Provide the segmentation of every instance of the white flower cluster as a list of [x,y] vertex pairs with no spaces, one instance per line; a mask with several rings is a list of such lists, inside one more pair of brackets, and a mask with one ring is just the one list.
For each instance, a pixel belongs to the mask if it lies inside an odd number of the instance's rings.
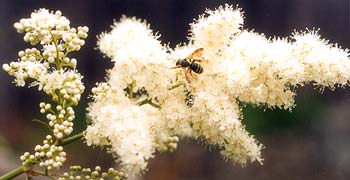
[[45,167],[49,170],[50,170],[54,168],[58,169],[62,166],[66,159],[66,154],[63,150],[63,146],[56,146],[53,141],[52,136],[48,135],[44,141],[43,140],[43,145],[36,145],[35,149],[35,153],[31,155],[29,152],[25,152],[20,158],[20,160],[24,163],[21,163],[25,166],[29,165],[34,162],[40,162],[38,166]]
[[167,124],[160,124],[161,114],[157,107],[169,96],[169,91],[159,91],[159,89],[168,89],[171,84],[172,78],[175,78],[175,71],[168,69],[173,65],[171,61],[164,61],[167,57],[166,48],[163,47],[146,23],[136,19],[123,17],[120,22],[115,23],[111,32],[102,34],[99,41],[99,46],[102,51],[111,58],[115,65],[109,72],[108,82],[98,84],[98,86],[92,90],[95,102],[90,105],[88,114],[93,124],[87,128],[86,134],[87,144],[102,145],[111,146],[110,150],[117,157],[119,162],[128,170],[137,173],[147,168],[147,160],[152,157],[154,152],[157,150],[163,151],[167,150],[172,151],[177,147],[178,138],[167,132],[168,130],[160,127]]
[[49,67],[49,64],[45,62],[42,63],[38,60],[42,58],[41,57],[40,51],[35,48],[29,49],[29,48],[24,51],[20,51],[18,54],[20,61],[18,62],[12,62],[8,65],[9,64],[3,64],[3,69],[9,73],[9,75],[14,76],[16,77],[15,82],[18,86],[24,86],[25,84],[25,80],[29,78],[36,79],[38,79],[42,74],[46,74]]
[[207,10],[207,15],[201,15],[195,22],[191,24],[191,38],[194,40],[193,45],[195,47],[205,47],[206,53],[206,57],[211,58],[208,53],[213,53],[210,55],[215,55],[220,49],[226,46],[229,42],[231,37],[235,34],[240,32],[240,29],[243,23],[243,18],[239,9],[232,10],[232,6],[226,6],[224,7],[220,6],[216,11]]
[[157,39],[159,36],[154,35],[147,24],[136,19],[123,17],[120,22],[117,22],[112,26],[113,30],[109,33],[103,33],[100,37],[98,43],[100,50],[112,59],[115,65],[109,73],[110,81],[113,86],[117,88],[124,88],[135,82],[133,89],[140,89],[144,87],[151,96],[161,98],[161,91],[156,90],[166,88],[176,72],[172,71],[169,71],[169,67],[173,66],[172,62],[163,60],[168,58],[166,50]]
[[61,69],[61,70],[54,71],[51,73],[44,76],[39,76],[38,81],[39,90],[43,90],[46,94],[51,95],[54,101],[63,100],[69,102],[69,105],[77,105],[85,88],[81,80],[82,80],[82,76],[78,73],[76,71],[72,70],[65,71]]
[[46,9],[41,9],[38,11],[32,13],[30,18],[26,19],[22,19],[14,24],[14,26],[17,30],[17,32],[22,33],[26,33],[24,37],[24,42],[29,42],[34,45],[40,42],[43,45],[52,43],[52,38],[57,40],[62,38],[63,41],[65,41],[65,44],[68,51],[78,51],[85,42],[81,39],[87,38],[88,27],[78,27],[78,31],[74,28],[70,28],[70,21],[65,17],[61,15],[63,14],[59,10],[54,13],[50,12]]
[[[138,173],[146,168],[146,161],[153,156],[153,152],[167,147],[166,143],[172,142],[170,146],[176,148],[177,144],[177,136],[201,139],[208,143],[219,147],[223,156],[231,161],[242,164],[255,161],[262,162],[261,153],[262,146],[245,129],[241,120],[243,116],[239,105],[239,101],[251,104],[290,109],[294,106],[294,87],[303,85],[307,83],[313,83],[319,86],[333,88],[337,85],[344,86],[349,83],[350,73],[350,64],[348,51],[328,43],[320,38],[316,31],[309,31],[302,33],[295,33],[291,39],[270,39],[260,34],[242,29],[243,17],[240,9],[225,5],[213,10],[209,10],[191,25],[191,31],[188,44],[179,46],[167,54],[167,47],[163,47],[146,24],[134,18],[123,17],[120,22],[115,23],[111,32],[102,34],[98,43],[100,50],[112,59],[114,66],[108,73],[107,82],[98,84],[93,90],[93,101],[90,105],[88,115],[91,120],[91,125],[87,129],[85,137],[88,145],[95,145],[111,147],[109,151],[116,155],[121,163],[128,170]],[[174,70],[176,60],[185,60],[192,64],[192,60],[203,68],[202,74],[196,74],[195,68],[185,66]],[[195,51],[196,53],[188,59],[186,58]],[[190,84],[188,78],[193,79]]]
[[31,86],[38,86],[38,89],[51,96],[53,101],[57,104],[55,108],[52,108],[50,103],[40,102],[40,112],[46,115],[47,123],[39,120],[37,122],[47,124],[50,129],[53,136],[48,135],[44,141],[44,145],[37,145],[35,149],[35,153],[31,155],[27,152],[20,158],[24,165],[33,165],[37,163],[41,166],[45,166],[49,169],[61,167],[65,160],[65,153],[62,146],[57,146],[63,138],[71,134],[73,130],[73,121],[76,116],[72,107],[77,105],[85,88],[82,82],[82,77],[75,69],[77,62],[76,58],[69,58],[68,54],[73,51],[78,51],[85,42],[83,39],[87,38],[88,27],[71,28],[69,20],[62,15],[60,11],[52,12],[45,9],[41,9],[32,13],[30,18],[26,19],[22,19],[13,25],[19,33],[25,33],[24,38],[24,42],[30,42],[32,46],[39,43],[42,47],[41,51],[35,48],[28,48],[23,51],[19,51],[18,55],[19,57],[18,62],[13,62],[3,65],[3,69],[11,75],[15,77],[15,83],[19,86],[25,86],[25,82],[29,77],[32,81]]
[[154,125],[159,118],[158,110],[150,106],[139,106],[125,97],[123,89],[118,89],[108,85],[105,83],[100,83],[93,91],[96,102],[91,104],[89,108],[89,115],[93,125],[87,127],[85,136],[88,145],[110,146],[109,151],[113,153],[124,168],[130,171],[139,172],[146,168],[148,159],[152,157],[154,152],[156,149],[156,137],[157,129],[152,130]]
[[[20,34],[25,32],[24,41],[29,42],[33,45],[40,43],[43,47],[42,53],[35,48],[27,49],[18,53],[19,57],[19,62],[11,62],[10,65],[6,64],[3,65],[3,69],[16,78],[15,81],[18,86],[24,86],[26,79],[31,78],[38,81],[39,77],[46,78],[43,76],[49,76],[51,71],[60,70],[64,67],[70,67],[75,68],[77,63],[77,59],[67,57],[68,53],[74,51],[78,51],[85,42],[83,39],[87,38],[88,27],[69,28],[70,21],[66,17],[62,16],[60,10],[53,13],[45,9],[41,9],[32,13],[31,18],[26,19],[22,19],[14,24],[14,26]],[[33,84],[36,85],[46,82],[38,82]],[[51,68],[50,64],[55,65]]]
[[24,40],[29,41],[34,45],[40,42],[43,46],[42,52],[35,48],[27,49],[18,53],[19,58],[19,62],[11,62],[10,65],[4,63],[3,69],[13,76],[15,76],[15,81],[18,86],[24,86],[26,79],[30,78],[34,80],[30,86],[38,86],[38,89],[43,91],[52,97],[52,100],[58,103],[57,111],[53,111],[50,104],[40,103],[41,113],[46,113],[49,124],[53,131],[54,136],[59,139],[70,134],[73,126],[74,112],[71,106],[77,106],[85,87],[82,82],[82,76],[75,70],[69,68],[76,68],[76,59],[67,57],[69,52],[79,50],[84,43],[83,39],[87,37],[87,27],[70,28],[69,21],[66,17],[62,16],[60,10],[53,13],[45,9],[41,9],[31,14],[31,18],[26,19],[22,19],[14,25],[19,33],[26,33]]
[[[292,87],[301,86],[308,83],[312,83],[322,88],[327,87],[334,89],[336,85],[343,86],[348,84],[350,75],[350,64],[348,50],[339,49],[336,45],[329,44],[324,40],[314,31],[310,31],[294,34],[291,39],[279,39],[269,40],[262,35],[251,32],[243,31],[232,39],[232,43],[227,48],[227,54],[222,56],[226,59],[233,59],[244,65],[245,69],[237,72],[239,73],[246,71],[247,75],[238,96],[239,100],[249,103],[256,104],[265,104],[270,107],[282,107],[286,109],[291,109],[294,105],[294,99],[295,93]],[[237,88],[237,86],[230,86],[229,89]]]

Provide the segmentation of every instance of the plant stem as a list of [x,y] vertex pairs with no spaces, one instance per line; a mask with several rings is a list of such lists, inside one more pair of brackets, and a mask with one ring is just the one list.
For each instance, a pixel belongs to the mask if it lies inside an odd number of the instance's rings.
[[133,90],[134,84],[133,86],[134,82],[130,83],[132,84],[128,84],[129,94],[129,99],[133,99]]
[[147,98],[137,103],[140,107],[141,106],[145,104],[149,103],[149,99]]
[[45,172],[40,171],[36,170],[32,170],[29,172],[27,172],[32,174],[35,175],[33,174],[38,175],[45,176],[53,180],[56,180],[56,178],[54,178],[54,177],[50,175]]
[[169,88],[169,90],[171,90],[175,89],[180,86],[184,85],[185,84],[181,82],[179,83],[174,85]]
[[0,180],[6,180],[11,179],[18,176],[19,175],[26,172],[26,168],[25,166],[21,166],[5,174],[0,177]]
[[141,106],[145,104],[148,104],[156,108],[160,109],[161,107],[161,106],[155,103],[150,99],[147,98],[143,100],[137,103],[139,104],[137,105]]
[[81,132],[77,134],[64,139],[57,144],[57,145],[62,146],[69,144],[73,142],[82,138],[83,136],[83,132]]
[[149,101],[149,104],[154,107],[160,109],[161,107],[161,106],[157,104],[152,101]]
[[[17,168],[1,176],[0,175],[0,180],[8,180],[13,178],[21,174],[26,172],[27,167],[25,166],[21,166]],[[83,136],[83,132],[77,134],[64,139],[60,141],[57,145],[62,146],[69,144],[73,142],[82,138]],[[51,179],[53,178],[51,177],[50,177]]]
[[44,121],[37,119],[33,119],[32,122],[35,122],[40,124],[46,127],[51,131],[52,131],[51,127],[46,123]]
[[61,69],[60,63],[59,60],[59,53],[58,46],[58,42],[54,35],[50,32],[51,36],[52,36],[54,45],[56,49],[56,63],[55,63],[58,70]]

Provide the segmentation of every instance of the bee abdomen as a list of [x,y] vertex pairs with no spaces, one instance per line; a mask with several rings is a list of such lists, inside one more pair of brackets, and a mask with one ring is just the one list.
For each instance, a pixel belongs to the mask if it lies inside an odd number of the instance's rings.
[[190,66],[190,69],[196,73],[199,74],[203,72],[203,68],[200,64],[194,63],[193,62]]

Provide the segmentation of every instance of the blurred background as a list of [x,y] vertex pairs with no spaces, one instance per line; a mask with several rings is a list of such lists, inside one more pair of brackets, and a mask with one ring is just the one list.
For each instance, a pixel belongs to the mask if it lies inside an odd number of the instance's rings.
[[[81,51],[73,54],[78,60],[78,69],[84,76],[86,90],[76,114],[75,132],[80,132],[86,127],[85,116],[88,101],[87,97],[95,83],[104,80],[105,70],[113,66],[95,47],[98,33],[109,31],[114,19],[118,20],[122,15],[133,16],[147,20],[153,30],[160,33],[162,42],[167,43],[172,47],[181,42],[185,42],[190,23],[208,8],[213,9],[225,3],[236,4],[243,9],[245,16],[244,28],[251,29],[269,36],[289,36],[294,30],[301,31],[312,27],[320,28],[320,33],[322,37],[345,48],[350,48],[350,33],[349,0],[234,0],[230,1],[218,0],[155,0],[139,1],[131,0],[127,1],[115,0],[73,0],[48,1],[40,0],[0,0],[0,60],[1,64],[16,60],[18,51],[30,46],[22,41],[23,35],[17,34],[13,27],[13,23],[24,17],[28,18],[34,9],[45,8],[52,10],[60,10],[71,22],[71,26],[85,25],[90,28],[89,37]],[[150,161],[148,172],[140,179],[149,180],[248,180],[252,179],[267,180],[297,180],[301,179],[318,180],[326,180],[330,179],[341,180],[350,179],[350,88],[341,88],[331,91],[327,89],[321,94],[311,86],[297,89],[296,108],[291,112],[280,110],[272,110],[252,107],[248,106],[244,108],[244,122],[249,132],[253,134],[266,147],[263,151],[264,166],[252,162],[245,167],[230,164],[220,157],[218,150],[212,149],[192,140],[182,140],[175,153],[165,153],[157,154],[155,158]],[[19,88],[12,84],[12,78],[1,70],[0,75],[0,175],[20,165],[19,156],[26,151],[32,152],[35,145],[42,141],[47,132],[41,125],[30,122],[35,118],[41,118],[38,105],[40,101],[49,99],[41,92],[37,92],[36,88]],[[97,165],[107,168],[115,165],[111,156],[96,148],[87,147],[83,142],[66,145],[68,157],[66,165],[80,165],[90,167]],[[25,179],[24,175],[16,179]]]

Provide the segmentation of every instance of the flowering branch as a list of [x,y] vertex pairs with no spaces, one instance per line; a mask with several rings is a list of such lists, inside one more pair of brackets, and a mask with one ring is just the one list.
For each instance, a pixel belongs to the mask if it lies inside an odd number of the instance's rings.
[[[3,65],[3,69],[15,78],[14,82],[19,86],[25,86],[27,78],[32,80],[31,86],[36,86],[50,96],[55,105],[45,102],[39,104],[41,113],[45,115],[47,121],[32,120],[49,127],[50,132],[41,144],[35,146],[34,153],[25,152],[20,158],[22,166],[0,177],[0,179],[10,179],[24,172],[29,177],[39,175],[58,180],[75,179],[127,179],[124,170],[118,171],[111,169],[104,173],[98,165],[94,169],[71,166],[68,172],[61,174],[52,174],[51,170],[61,168],[66,160],[66,153],[63,146],[85,137],[87,145],[106,146],[122,167],[132,174],[139,174],[147,169],[148,160],[154,157],[156,151],[174,151],[177,147],[180,138],[187,137],[200,140],[210,145],[217,146],[224,158],[242,165],[256,161],[262,164],[261,151],[264,147],[244,128],[241,102],[274,108],[280,108],[290,110],[294,108],[295,87],[311,84],[324,88],[328,87],[332,89],[349,85],[350,79],[350,69],[349,52],[321,38],[315,29],[300,33],[295,33],[289,38],[268,38],[261,34],[243,29],[243,17],[240,9],[229,5],[225,5],[213,10],[208,10],[190,25],[191,29],[187,43],[180,44],[173,50],[158,41],[159,35],[154,33],[146,22],[133,18],[123,17],[112,26],[111,32],[100,34],[98,43],[99,49],[113,61],[114,67],[108,71],[107,82],[98,83],[92,90],[92,101],[89,105],[87,115],[91,123],[84,132],[71,136],[75,115],[73,107],[77,105],[85,88],[82,82],[82,77],[76,70],[77,59],[68,57],[70,52],[77,51],[84,45],[88,27],[71,28],[69,20],[63,16],[60,11],[52,12],[42,9],[32,13],[31,18],[21,20],[13,25],[19,33],[25,33],[24,40],[34,46],[40,43],[43,49],[29,48],[18,53],[19,61]],[[45,168],[45,172],[35,170],[36,165]]]
[[[1,176],[0,175],[0,180],[11,179],[23,173],[26,173],[28,168],[28,166],[21,166]],[[75,142],[76,140],[80,140],[83,136],[83,132],[77,134],[64,139],[60,141],[57,145],[62,146]],[[40,119],[39,121],[41,122]]]
[[[66,153],[63,146],[82,138],[83,132],[64,139],[72,133],[73,129],[73,121],[75,118],[75,113],[73,107],[77,105],[85,88],[82,82],[82,77],[76,70],[77,59],[68,57],[69,52],[78,51],[86,43],[83,39],[87,38],[88,27],[71,28],[69,20],[62,15],[61,11],[51,12],[45,9],[41,9],[32,13],[30,18],[26,19],[22,19],[13,25],[19,33],[25,33],[24,42],[30,42],[33,46],[39,43],[42,47],[41,51],[33,47],[25,50],[18,53],[19,61],[3,65],[3,69],[10,75],[15,77],[15,83],[19,86],[25,86],[26,80],[30,78],[33,82],[29,86],[38,86],[39,91],[41,90],[51,97],[56,106],[43,102],[39,104],[41,113],[46,115],[47,122],[35,119],[33,121],[48,127],[50,131],[41,145],[39,144],[35,146],[34,153],[25,152],[20,158],[23,166],[0,177],[0,179],[10,179],[22,173],[27,173],[27,177],[36,176],[45,176],[51,179],[57,179],[62,180],[74,178],[80,179],[80,175],[84,175],[84,179],[101,179],[116,178],[125,179],[127,175],[111,169],[108,173],[101,173],[101,169],[97,166],[94,172],[87,168],[73,168],[68,172],[61,175],[57,174],[52,174],[50,171],[54,169],[59,170],[66,160]],[[46,168],[44,173],[35,169],[35,165]]]
[[177,147],[178,137],[187,137],[203,140],[208,144],[217,146],[224,158],[242,165],[255,161],[262,163],[261,150],[263,146],[251,135],[246,131],[242,121],[243,115],[241,111],[240,102],[273,108],[292,110],[294,106],[295,87],[311,83],[324,88],[349,85],[350,69],[349,52],[322,39],[314,30],[294,34],[289,38],[268,38],[261,34],[243,29],[243,18],[241,9],[226,4],[214,10],[208,10],[190,25],[189,42],[180,44],[174,50],[164,45],[158,40],[159,34],[154,34],[146,22],[135,18],[123,17],[113,25],[111,31],[100,35],[98,43],[99,49],[110,58],[115,67],[108,71],[107,82],[99,83],[92,89],[93,101],[89,106],[88,115],[92,122],[87,128],[85,136],[88,145],[107,146],[120,164],[134,175],[146,170],[148,161],[156,151],[172,151]]

